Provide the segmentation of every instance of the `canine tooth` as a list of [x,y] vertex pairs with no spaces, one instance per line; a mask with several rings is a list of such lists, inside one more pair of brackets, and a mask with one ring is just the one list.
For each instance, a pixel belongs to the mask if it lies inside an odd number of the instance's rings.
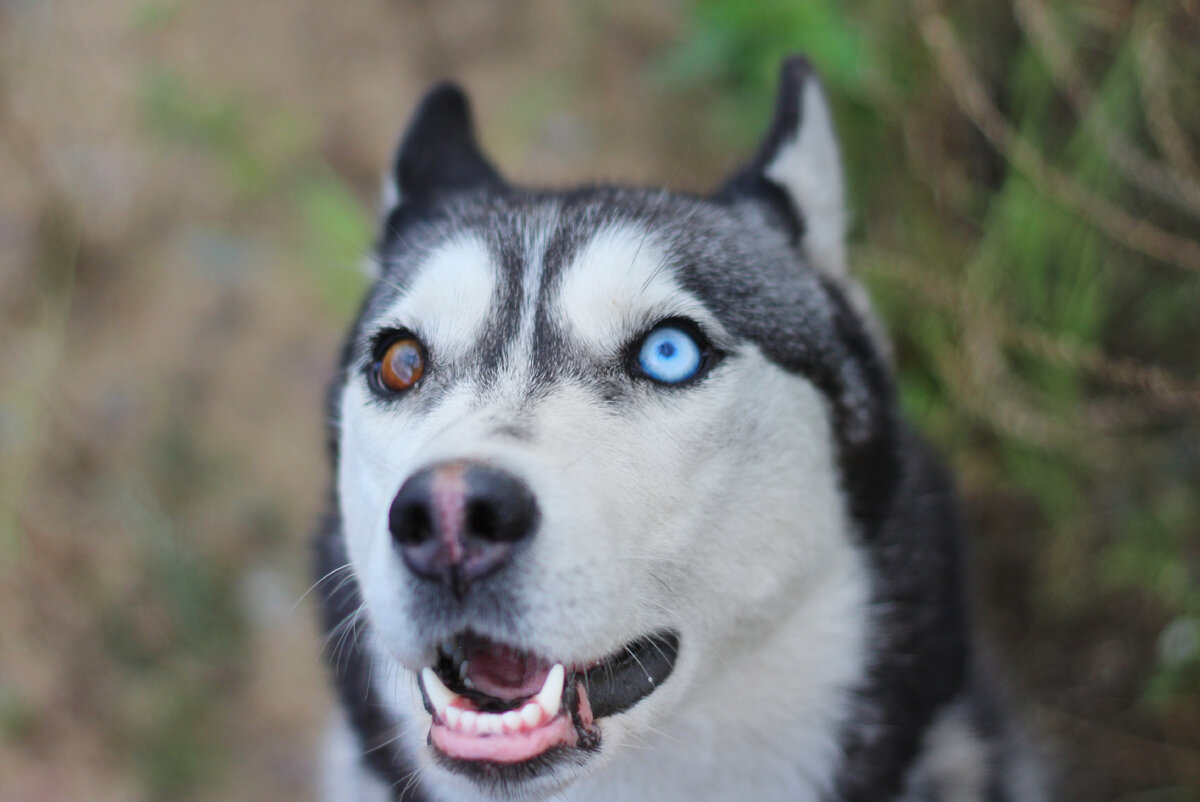
[[458,696],[447,688],[431,668],[425,666],[422,670],[421,677],[426,693],[439,718],[445,718],[446,710]]
[[461,713],[460,725],[459,728],[462,732],[469,733],[474,733],[478,732],[478,724],[479,714],[474,711],[466,710]]
[[541,706],[536,702],[532,701],[525,704],[521,709],[519,714],[524,725],[531,728],[537,726],[542,720],[544,714]]
[[460,728],[461,721],[464,711],[455,706],[449,706],[445,712],[445,722],[450,728],[456,730]]
[[469,664],[469,660],[464,660],[459,664],[458,671],[460,679],[465,679],[467,674]]
[[541,707],[545,713],[547,718],[552,718],[558,714],[561,704],[564,686],[565,671],[562,664],[555,664],[549,672],[542,688],[534,699]]
[[523,721],[521,713],[515,710],[505,712],[501,717],[504,729],[509,732],[515,732],[521,729]]

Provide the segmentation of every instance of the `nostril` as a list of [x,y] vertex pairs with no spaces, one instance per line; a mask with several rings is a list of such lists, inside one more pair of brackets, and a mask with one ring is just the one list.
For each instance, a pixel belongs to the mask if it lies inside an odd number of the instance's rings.
[[434,528],[431,514],[427,506],[420,503],[412,503],[407,505],[395,506],[391,509],[389,521],[391,531],[396,541],[402,545],[418,545],[431,539],[434,535]]
[[486,466],[472,466],[463,474],[467,490],[464,521],[465,536],[478,542],[494,544],[513,544],[532,535],[538,521],[538,508],[532,492],[524,482],[502,470]]
[[490,501],[484,500],[474,500],[467,505],[466,516],[466,533],[483,540],[492,541],[505,539],[497,536],[500,525],[499,516]]
[[393,501],[389,511],[389,528],[396,543],[401,546],[416,546],[427,542],[436,536],[436,523],[434,519],[433,496],[433,474],[428,470],[419,472],[408,479],[402,486]]

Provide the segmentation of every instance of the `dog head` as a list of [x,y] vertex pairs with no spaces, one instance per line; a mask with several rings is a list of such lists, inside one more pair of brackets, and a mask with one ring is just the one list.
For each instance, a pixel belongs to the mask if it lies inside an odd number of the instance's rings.
[[[351,334],[334,403],[339,517],[377,660],[380,693],[426,781],[458,799],[477,794],[539,799],[595,774],[654,734],[681,735],[692,712],[726,698],[719,718],[772,693],[810,694],[818,708],[854,683],[866,624],[853,612],[865,603],[854,539],[866,537],[894,482],[890,380],[859,291],[846,274],[842,178],[830,115],[817,79],[802,58],[785,63],[774,121],[755,158],[710,197],[608,187],[537,193],[509,185],[479,152],[463,93],[451,86],[435,87],[418,108],[387,179],[375,282]],[[841,656],[806,666],[793,642],[804,636],[807,649]],[[757,695],[729,683],[756,684],[755,669],[766,674]]]

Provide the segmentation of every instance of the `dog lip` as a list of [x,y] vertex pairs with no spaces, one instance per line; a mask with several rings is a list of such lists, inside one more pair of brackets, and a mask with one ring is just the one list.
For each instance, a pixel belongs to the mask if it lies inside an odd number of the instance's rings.
[[[433,671],[456,693],[471,699],[485,709],[505,709],[517,707],[539,690],[553,663],[547,658],[468,632],[442,643]],[[566,663],[568,688],[580,681],[587,690],[594,718],[598,718],[623,712],[657,689],[672,673],[680,647],[679,633],[672,629],[663,629],[628,643],[608,656],[583,665]],[[512,672],[506,677],[491,675],[480,668],[485,660],[499,663]]]
[[582,673],[580,678],[587,692],[593,716],[598,719],[628,710],[659,687],[672,674],[680,646],[679,634],[673,630],[663,630],[628,644],[620,651],[594,665]]
[[[628,710],[659,687],[672,673],[680,647],[680,636],[675,630],[665,629],[628,643],[620,650],[584,668],[576,667],[566,671],[557,663],[550,673],[560,671],[558,680],[546,683],[562,689],[560,699],[543,698],[546,688],[534,696],[515,699],[491,697],[465,685],[456,667],[465,662],[463,650],[453,645],[443,646],[437,668],[425,667],[419,685],[426,710],[434,717],[429,740],[438,761],[452,770],[472,776],[475,764],[488,766],[489,775],[515,773],[512,779],[527,778],[549,772],[559,761],[597,751],[600,744],[600,733],[595,720]],[[490,708],[510,711],[502,714],[489,713],[497,721],[520,713],[539,712],[521,728],[514,717],[511,730],[541,737],[540,748],[527,744],[501,750],[472,742],[469,732],[451,735],[451,730],[474,729],[461,727],[457,714],[451,728],[444,719],[452,696],[461,700],[452,705],[473,708],[486,717]],[[453,690],[442,679],[458,680]],[[492,737],[480,730],[476,739]],[[430,695],[431,688],[438,696],[436,704]],[[529,655],[531,662],[543,659]]]

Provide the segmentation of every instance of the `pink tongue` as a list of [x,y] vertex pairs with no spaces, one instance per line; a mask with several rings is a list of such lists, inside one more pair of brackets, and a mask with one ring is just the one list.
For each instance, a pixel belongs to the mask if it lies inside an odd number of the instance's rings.
[[551,665],[530,655],[497,645],[488,643],[468,651],[467,675],[476,689],[485,694],[502,699],[511,700],[531,696],[541,690]]

